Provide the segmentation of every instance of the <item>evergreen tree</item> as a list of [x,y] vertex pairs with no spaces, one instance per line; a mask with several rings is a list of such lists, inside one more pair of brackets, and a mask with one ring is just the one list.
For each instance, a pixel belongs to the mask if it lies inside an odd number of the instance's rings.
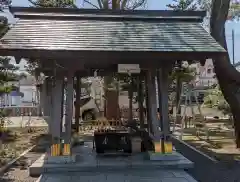
[[168,4],[167,7],[174,10],[196,10],[197,8],[197,4],[195,0],[172,0],[173,2],[172,4]]
[[[182,83],[185,82],[189,82],[194,78],[194,74],[195,70],[190,68],[191,67],[183,68],[182,65],[184,60],[179,60],[181,61],[177,61],[178,68],[174,69],[171,76],[170,76],[173,82],[172,82],[176,89],[176,96],[175,103],[176,107],[180,104],[180,100],[182,88]],[[173,10],[179,11],[190,10],[197,10],[197,2],[194,0],[173,0],[173,2],[172,4],[168,4],[167,7]],[[181,112],[180,108],[177,112],[179,115]]]
[[[13,90],[18,90],[18,88],[13,85],[9,85],[8,83],[12,81],[18,81],[20,78],[21,80],[21,75],[17,75],[16,72],[19,68],[10,63],[11,58],[10,57],[6,57],[0,56],[0,96],[2,96],[9,93]],[[8,21],[6,17],[1,17],[0,28],[0,37],[1,37],[8,31],[9,27],[8,25]],[[1,130],[4,124],[4,120],[6,116],[7,115],[6,110],[1,109],[0,112],[0,132],[3,130]],[[3,8],[2,4],[0,9],[4,9]]]
[[29,0],[30,3],[35,7],[54,7],[69,8],[77,8],[77,6],[75,4],[75,0]]

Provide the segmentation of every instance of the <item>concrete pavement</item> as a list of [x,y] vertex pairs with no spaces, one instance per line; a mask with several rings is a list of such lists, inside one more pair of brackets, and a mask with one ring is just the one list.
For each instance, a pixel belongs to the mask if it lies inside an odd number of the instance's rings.
[[54,174],[44,174],[36,181],[39,182],[67,182],[65,181],[74,182],[80,182],[78,181],[85,182],[132,182],[198,182],[195,180],[183,170],[151,170],[153,171],[145,170],[140,171],[138,170],[131,171],[127,170],[124,170],[126,171],[98,173],[88,172],[69,172]]

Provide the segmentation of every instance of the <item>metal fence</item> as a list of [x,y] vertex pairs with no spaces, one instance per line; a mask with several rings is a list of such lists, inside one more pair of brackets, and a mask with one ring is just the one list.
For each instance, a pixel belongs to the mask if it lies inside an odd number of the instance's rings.
[[11,117],[28,116],[37,116],[39,115],[38,108],[37,106],[12,106],[10,107],[0,107],[1,110],[5,113],[7,117]]

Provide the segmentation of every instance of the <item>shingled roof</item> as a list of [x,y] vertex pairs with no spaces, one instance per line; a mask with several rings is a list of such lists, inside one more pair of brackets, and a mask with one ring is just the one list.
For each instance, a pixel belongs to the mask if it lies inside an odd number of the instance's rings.
[[[12,11],[19,20],[1,40],[0,47],[0,53],[11,54],[15,54],[21,50],[21,57],[35,56],[42,56],[50,53],[54,57],[58,52],[64,56],[63,52],[69,52],[78,56],[79,52],[88,53],[93,51],[100,52],[138,52],[140,54],[144,52],[165,53],[175,52],[182,53],[204,53],[207,58],[215,53],[224,53],[226,52],[204,29],[200,24],[205,14],[204,12],[149,11],[116,11],[94,10],[84,10],[53,8],[11,8]],[[33,49],[36,53],[30,53]]]

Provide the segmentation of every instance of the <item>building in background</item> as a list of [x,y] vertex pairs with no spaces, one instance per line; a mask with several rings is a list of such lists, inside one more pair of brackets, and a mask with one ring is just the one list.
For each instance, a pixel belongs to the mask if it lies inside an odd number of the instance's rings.
[[27,77],[20,80],[19,83],[19,91],[24,94],[24,95],[21,101],[22,103],[20,104],[24,106],[28,106],[37,105],[35,104],[39,101],[37,101],[37,94],[36,85],[36,81],[34,77],[35,76],[32,76],[28,75]]
[[4,94],[0,97],[0,101],[1,107],[12,106],[32,106],[36,105],[37,101],[37,96],[36,92],[35,79],[33,76],[28,75],[27,77],[23,78],[22,78],[18,81],[12,82],[8,82],[7,85],[11,86],[15,86],[17,89],[13,91],[8,94]]
[[197,87],[208,87],[217,84],[217,80],[215,76],[214,66],[212,61],[211,59],[207,59],[204,66],[200,66],[202,65],[199,63],[195,63],[191,65],[191,66],[196,68],[196,72],[195,85]]

